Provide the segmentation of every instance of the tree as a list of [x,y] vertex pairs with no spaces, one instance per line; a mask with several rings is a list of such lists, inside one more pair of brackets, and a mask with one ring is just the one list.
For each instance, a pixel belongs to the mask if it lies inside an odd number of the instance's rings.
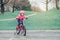
[[14,0],[13,4],[13,8],[12,12],[14,12],[15,4],[16,0]]
[[4,13],[4,5],[8,3],[9,0],[0,0],[1,9],[1,13]]
[[48,0],[46,0],[46,11],[48,11],[48,2],[49,4]]
[[28,0],[20,0],[20,5],[21,9],[28,10],[32,10],[30,9],[31,7],[31,6]]
[[13,5],[13,13],[15,9],[19,10],[23,9],[24,10],[32,10],[30,9],[31,7],[31,6],[28,0],[14,0]]
[[[14,12],[16,10],[20,10],[22,9],[27,10],[32,10],[30,9],[31,7],[31,6],[28,0],[9,0],[9,2],[4,6],[6,10],[6,11],[10,11]],[[11,11],[10,9],[11,7]]]
[[48,4],[52,1],[50,0],[46,0],[47,1],[41,3],[47,4],[46,5],[46,11],[48,11]]
[[48,11],[48,5],[51,0],[46,0],[46,11]]
[[56,2],[56,8],[59,9],[59,5],[58,7],[59,3],[59,0],[55,0]]

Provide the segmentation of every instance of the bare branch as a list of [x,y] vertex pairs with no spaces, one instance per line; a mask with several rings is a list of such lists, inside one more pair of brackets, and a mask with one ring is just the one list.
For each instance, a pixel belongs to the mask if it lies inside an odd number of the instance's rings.
[[[45,2],[41,2],[41,3],[46,4],[46,0]],[[49,0],[48,3],[52,1],[50,0]]]
[[3,3],[1,4],[6,4],[10,1],[8,0],[3,0]]
[[42,2],[40,3],[46,4],[46,1]]
[[52,1],[50,0],[49,0],[48,3]]

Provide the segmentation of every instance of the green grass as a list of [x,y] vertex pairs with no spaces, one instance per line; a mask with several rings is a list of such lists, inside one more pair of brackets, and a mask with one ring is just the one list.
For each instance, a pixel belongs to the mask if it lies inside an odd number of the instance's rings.
[[[43,12],[43,13],[38,14],[36,16],[30,17],[29,21],[28,21],[28,26],[27,26],[27,22],[26,25],[27,27],[28,27],[28,29],[41,29],[41,30],[44,29],[45,30],[46,29],[46,30],[49,29],[49,30],[52,29],[53,31],[54,29],[60,29],[60,19],[59,19],[60,13],[59,13],[60,11],[58,10],[58,11],[56,10],[56,11],[53,10],[53,11],[49,11],[49,12]],[[30,28],[28,26],[30,26]]]
[[[52,9],[54,10],[46,11],[48,12],[43,12],[39,13],[30,11],[25,11],[25,15],[29,15],[35,13],[36,13],[36,15],[29,17],[28,18],[28,19],[24,21],[26,29],[33,30],[60,30],[60,10]],[[15,20],[11,20],[9,21],[0,21],[0,29],[2,30],[6,30],[4,29],[8,30],[6,29],[10,30],[14,30],[17,24],[17,21]],[[14,13],[10,12],[8,12],[4,14],[0,14],[0,19],[15,18],[19,13],[19,11],[15,11]]]

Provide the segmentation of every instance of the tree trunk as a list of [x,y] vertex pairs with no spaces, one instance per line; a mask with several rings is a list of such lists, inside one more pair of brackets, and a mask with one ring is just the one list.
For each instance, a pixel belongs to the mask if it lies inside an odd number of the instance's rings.
[[46,0],[46,11],[48,11],[48,0]]
[[4,13],[4,6],[7,2],[8,3],[9,0],[0,0],[1,9],[1,13]]
[[56,8],[59,9],[58,3],[59,5],[59,0],[56,0]]
[[13,4],[13,8],[12,12],[14,12],[14,6]]
[[1,13],[4,13],[4,7],[3,0],[1,0]]

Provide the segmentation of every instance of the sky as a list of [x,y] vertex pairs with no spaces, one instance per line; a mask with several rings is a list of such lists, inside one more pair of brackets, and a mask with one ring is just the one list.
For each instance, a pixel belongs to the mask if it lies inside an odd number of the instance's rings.
[[[47,0],[29,0],[31,5],[31,6],[35,6],[40,8],[41,10],[46,11],[46,3],[45,5],[46,1]],[[51,2],[48,4],[49,8],[48,6],[49,10],[53,8],[55,5]]]

